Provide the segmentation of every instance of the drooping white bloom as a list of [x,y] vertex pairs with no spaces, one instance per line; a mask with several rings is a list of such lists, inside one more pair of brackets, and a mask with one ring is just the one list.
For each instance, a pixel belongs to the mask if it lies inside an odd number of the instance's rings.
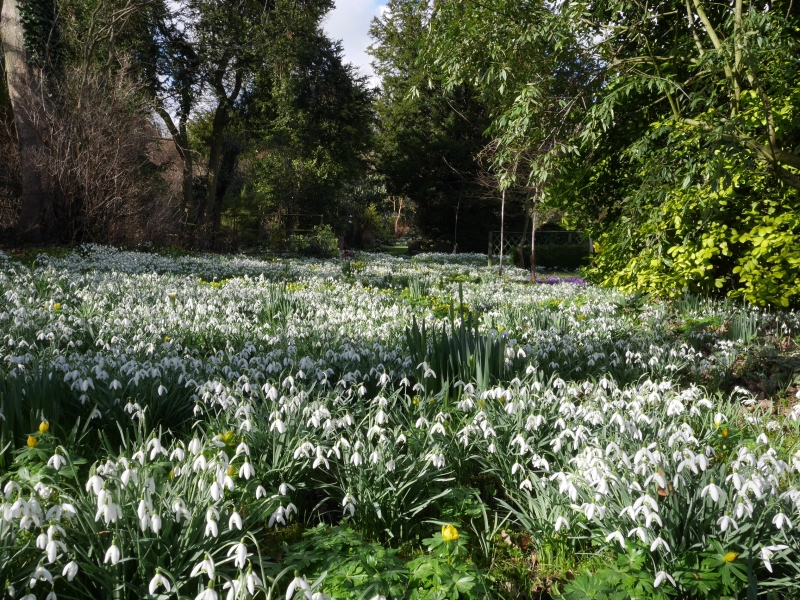
[[662,582],[666,579],[671,583],[673,587],[676,587],[676,583],[672,576],[667,573],[663,571],[659,571],[656,575],[656,577],[653,585],[655,589],[660,586]]
[[668,553],[671,551],[666,541],[664,541],[659,535],[652,543],[650,547],[650,552],[655,552],[659,547],[663,547],[666,552]]
[[778,513],[773,517],[772,522],[778,530],[782,529],[784,525],[791,529],[792,525],[790,521],[786,515],[782,513]]
[[207,554],[204,559],[193,568],[190,574],[191,577],[195,577],[203,573],[207,575],[209,579],[214,579],[215,569],[215,565],[213,559]]
[[95,495],[98,495],[102,489],[104,484],[103,478],[96,474],[89,478],[85,487],[87,492],[91,489]]
[[721,496],[723,496],[724,492],[721,488],[712,482],[712,483],[704,487],[701,493],[701,497],[706,497],[704,496],[709,495],[714,502],[718,502]]
[[286,596],[286,600],[290,600],[294,595],[296,590],[301,590],[307,598],[311,598],[310,587],[305,577],[300,577],[299,573],[295,573],[295,576],[287,588]]
[[605,540],[608,544],[612,541],[616,541],[623,548],[621,549],[626,549],[627,547],[624,537],[620,531],[614,531],[606,536]]
[[734,530],[738,528],[738,524],[732,518],[727,515],[724,515],[717,520],[717,524],[719,525],[721,531],[724,532],[731,526]]
[[48,460],[47,465],[53,467],[57,471],[59,471],[61,467],[66,464],[66,459],[56,452],[52,457]]
[[229,519],[228,525],[230,530],[233,530],[235,526],[239,530],[241,530],[243,525],[241,517],[238,512],[233,512]]
[[104,558],[104,564],[109,563],[109,561],[112,565],[116,565],[119,561],[121,557],[121,552],[119,548],[114,541],[107,551]]
[[46,581],[52,584],[53,582],[53,578],[50,572],[46,569],[40,565],[34,570],[31,576],[29,583],[29,587],[32,588],[35,586],[38,581]]
[[155,576],[151,580],[149,584],[149,591],[150,595],[154,595],[158,587],[163,587],[168,594],[171,590],[171,584],[169,580],[162,575],[160,571],[157,571]]
[[249,567],[245,579],[245,584],[248,591],[251,595],[255,595],[255,586],[261,586],[262,582],[258,576],[253,572],[252,567]]
[[233,554],[235,554],[234,563],[235,566],[240,569],[244,569],[246,562],[247,558],[249,555],[246,546],[243,540],[237,544],[233,545],[229,550],[227,554],[229,557]]
[[770,573],[772,573],[772,569],[771,560],[776,552],[788,549],[788,546],[784,545],[772,545],[770,546],[762,547],[760,552],[762,560],[765,566]]
[[62,571],[62,576],[66,578],[70,583],[77,574],[79,569],[79,565],[73,561],[71,561],[65,565]]

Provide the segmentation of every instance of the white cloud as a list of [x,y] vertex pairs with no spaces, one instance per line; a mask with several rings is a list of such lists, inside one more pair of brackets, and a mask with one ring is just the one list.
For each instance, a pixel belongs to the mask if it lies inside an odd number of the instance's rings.
[[371,42],[369,35],[369,27],[373,18],[381,13],[384,7],[378,0],[337,0],[335,8],[326,17],[322,26],[329,37],[336,40],[341,40],[344,52],[345,60],[357,66],[362,74],[369,76],[372,84],[377,86],[378,82],[370,64],[371,58],[367,53],[367,49]]

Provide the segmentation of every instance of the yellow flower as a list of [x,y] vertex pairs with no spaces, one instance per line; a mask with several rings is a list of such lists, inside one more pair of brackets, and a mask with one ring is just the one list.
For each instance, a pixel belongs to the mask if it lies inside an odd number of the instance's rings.
[[228,476],[233,477],[236,473],[236,469],[234,465],[229,465],[227,472]]
[[232,431],[228,430],[223,434],[221,434],[221,438],[224,443],[229,446],[233,446],[235,443],[235,435]]
[[733,552],[732,551],[725,554],[724,557],[725,562],[733,562],[739,555],[739,553]]
[[727,428],[723,428],[721,432],[721,434],[723,438],[727,438],[729,434],[729,432]]
[[459,538],[459,534],[456,528],[452,525],[448,524],[443,526],[441,532],[442,536],[445,540],[449,542],[457,540]]
[[168,476],[170,480],[173,479],[174,479],[174,470],[170,470]]
[[414,396],[413,400],[413,404],[416,405],[420,404],[419,403],[419,398],[418,396]]
[[174,294],[170,294],[169,297],[170,300],[174,300],[176,297],[176,295]]
[[39,426],[39,432],[42,434],[46,433],[49,429],[50,426],[48,421],[42,421]]
[[166,343],[170,342],[171,338],[169,336],[165,336],[164,341]]
[[53,310],[60,310],[61,308],[61,303],[55,303],[53,306]]
[[32,436],[28,436],[27,440],[27,444],[29,448],[34,448],[36,447],[38,443],[37,439]]

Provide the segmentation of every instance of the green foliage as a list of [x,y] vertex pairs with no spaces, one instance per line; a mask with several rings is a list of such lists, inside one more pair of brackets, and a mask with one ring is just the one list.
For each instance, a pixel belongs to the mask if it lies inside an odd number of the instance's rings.
[[338,240],[329,225],[323,224],[314,227],[311,233],[307,235],[299,235],[295,234],[289,237],[289,247],[292,252],[304,256],[310,256],[320,258],[333,258],[339,256]]
[[470,598],[484,598],[487,592],[478,570],[468,561],[466,540],[462,532],[455,541],[445,540],[439,531],[423,541],[428,551],[409,561],[403,560],[398,551],[364,539],[351,528],[342,526],[332,528],[322,525],[305,532],[303,542],[285,546],[285,556],[280,567],[285,573],[292,570],[306,574],[314,581],[319,581],[319,587],[333,599],[368,598],[383,596],[391,600],[406,598],[422,600]]
[[431,10],[429,3],[418,0],[391,0],[382,16],[373,20],[370,32],[373,42],[370,52],[375,59],[375,71],[381,78],[382,94],[375,100],[378,124],[376,167],[385,179],[387,193],[409,199],[419,231],[433,241],[444,241],[451,245],[457,242],[461,250],[485,251],[485,234],[498,220],[494,212],[497,197],[484,200],[485,192],[477,180],[480,170],[475,157],[490,140],[485,134],[489,121],[485,104],[479,92],[467,83],[445,90],[439,68],[429,69],[419,60],[428,38]]
[[667,592],[667,585],[660,589],[654,589],[654,577],[644,568],[646,559],[644,553],[639,550],[633,550],[626,554],[620,554],[615,562],[608,567],[600,570],[595,573],[583,572],[565,587],[563,597],[567,600],[624,600],[628,599],[645,600],[664,600],[676,594]]
[[[434,326],[429,330],[424,321],[420,327],[414,318],[411,326],[406,329],[406,337],[418,381],[424,384],[427,390],[434,393],[452,390],[457,382],[465,383],[476,382],[480,389],[485,389],[493,383],[504,379],[507,339],[502,333],[494,331],[482,333],[478,330],[477,318],[471,311],[460,315],[460,321],[457,327],[452,319],[449,334],[445,325],[440,333]],[[449,307],[451,320],[453,316],[452,303]]]
[[[800,222],[797,209],[800,204],[798,191],[777,189],[766,172],[749,172],[739,160],[723,159],[732,182],[726,185],[725,180],[669,189],[662,198],[657,197],[623,216],[597,239],[592,275],[598,281],[628,291],[638,290],[675,297],[688,292],[716,290],[755,304],[794,305],[800,297],[800,251],[794,241],[800,233]],[[670,153],[691,152],[696,138],[681,128],[670,132]],[[647,159],[641,166],[643,176],[652,165]]]
[[58,61],[60,29],[57,25],[57,2],[47,0],[19,0],[17,5],[23,30],[24,45],[28,61],[36,67],[50,69],[57,65]]

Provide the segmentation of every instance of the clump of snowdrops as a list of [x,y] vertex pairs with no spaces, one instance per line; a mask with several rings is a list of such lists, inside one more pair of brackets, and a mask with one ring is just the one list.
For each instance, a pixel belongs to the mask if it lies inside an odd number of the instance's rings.
[[[417,261],[367,256],[356,271],[315,260],[270,261],[200,256],[174,258],[89,247],[63,258],[41,257],[33,270],[0,257],[0,319],[4,348],[0,402],[2,444],[0,577],[10,597],[241,598],[253,596],[482,597],[488,587],[477,568],[492,569],[501,524],[529,532],[540,549],[558,546],[564,553],[608,556],[604,578],[577,578],[564,592],[575,599],[624,588],[641,597],[735,597],[750,589],[784,591],[800,582],[793,549],[799,548],[800,504],[797,409],[779,420],[757,408],[746,391],[730,396],[713,389],[752,340],[731,337],[727,331],[692,330],[691,340],[670,330],[671,308],[655,302],[638,305],[616,292],[575,285],[526,286],[523,271],[500,279],[473,257]],[[368,577],[342,583],[319,564],[302,563],[303,545],[265,552],[277,530],[320,523],[347,528],[382,548],[410,547],[416,558],[397,564],[397,578],[380,585]],[[444,382],[431,365],[446,363],[446,352],[430,347],[437,361],[413,361],[405,330],[415,322],[456,331],[466,309],[482,331],[503,339],[504,365],[494,377]],[[694,318],[741,323],[741,307],[709,303],[690,307]],[[752,322],[788,334],[797,327],[794,313],[756,314]],[[456,554],[431,532],[462,531]],[[450,301],[451,310],[444,316],[437,308]],[[445,583],[451,570],[460,586]]]

